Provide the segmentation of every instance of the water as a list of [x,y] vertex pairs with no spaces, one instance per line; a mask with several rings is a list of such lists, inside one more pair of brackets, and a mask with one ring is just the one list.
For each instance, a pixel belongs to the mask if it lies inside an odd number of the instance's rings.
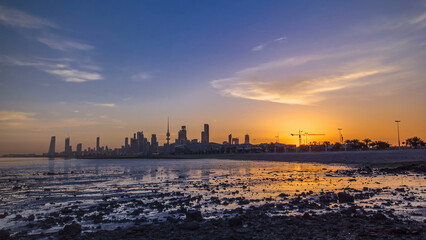
[[[318,198],[318,194],[325,192],[337,192],[345,190],[356,193],[358,189],[368,193],[370,189],[381,189],[367,199],[357,199],[355,203],[366,208],[374,209],[379,207],[383,209],[391,209],[397,213],[422,222],[426,218],[425,205],[426,189],[424,175],[407,174],[403,175],[362,175],[352,176],[336,173],[336,170],[351,170],[352,166],[299,163],[205,159],[198,160],[146,159],[64,160],[60,159],[50,160],[43,158],[0,158],[0,214],[7,211],[8,215],[0,220],[0,228],[21,229],[29,223],[24,219],[33,214],[36,220],[43,221],[52,213],[59,212],[61,216],[67,215],[60,212],[65,208],[81,209],[82,216],[70,215],[84,225],[86,231],[99,225],[91,218],[100,212],[95,208],[100,204],[110,204],[114,205],[102,217],[102,228],[106,229],[131,225],[135,219],[154,220],[163,220],[170,216],[183,217],[182,209],[193,208],[201,210],[205,218],[214,218],[232,214],[232,210],[270,203],[278,204],[287,203],[296,196],[314,200]],[[301,214],[300,209],[283,208],[269,214]],[[42,231],[56,231],[62,227],[58,224]],[[402,193],[393,191],[398,187],[408,190]],[[29,233],[39,233],[41,229],[30,229]],[[330,205],[331,210],[339,208],[338,204]],[[17,219],[16,215],[21,215],[23,219]]]

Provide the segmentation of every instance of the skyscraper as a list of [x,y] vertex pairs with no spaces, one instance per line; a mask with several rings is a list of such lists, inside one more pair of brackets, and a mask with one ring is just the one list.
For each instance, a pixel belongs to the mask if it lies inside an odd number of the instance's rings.
[[243,143],[247,144],[250,144],[249,136],[247,133],[245,136],[245,142]]
[[129,139],[127,136],[125,139],[125,146],[124,144],[126,150],[127,149],[129,148]]
[[229,134],[228,139],[228,144],[232,144],[232,134]]
[[209,126],[208,124],[204,124],[204,131],[202,131],[201,136],[201,142],[204,143],[209,143]]
[[100,137],[97,137],[96,142],[96,151],[99,152],[100,152]]
[[186,126],[182,126],[178,133],[178,144],[186,144],[187,142],[187,135]]
[[77,145],[76,150],[77,154],[81,154],[82,150],[82,144],[80,143],[78,144]]
[[51,138],[49,149],[48,154],[52,156],[55,154],[55,150],[56,138],[57,137],[53,136]]
[[64,152],[66,153],[70,153],[71,152],[70,139],[68,136],[66,139],[65,137],[65,148]]
[[137,136],[138,148],[138,152],[145,152],[146,149],[145,148],[144,136],[143,131],[139,131],[141,132],[137,132]]
[[151,141],[151,153],[158,153],[158,144],[156,134],[152,134]]

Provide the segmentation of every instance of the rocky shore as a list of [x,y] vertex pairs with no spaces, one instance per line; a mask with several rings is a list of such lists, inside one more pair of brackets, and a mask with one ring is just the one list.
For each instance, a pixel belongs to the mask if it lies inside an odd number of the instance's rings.
[[[426,169],[423,163],[409,164],[382,167],[364,166],[358,168],[340,168],[336,170],[322,169],[325,175],[323,180],[320,173],[306,176],[307,170],[283,172],[264,169],[254,176],[261,176],[258,183],[254,180],[252,175],[239,175],[233,180],[223,175],[211,178],[208,182],[188,180],[188,176],[180,172],[175,180],[143,186],[148,191],[132,195],[128,190],[118,188],[98,201],[73,200],[62,203],[47,202],[43,205],[52,211],[42,211],[27,215],[20,213],[19,209],[0,212],[0,220],[5,219],[15,224],[19,224],[20,228],[0,228],[0,239],[238,239],[426,239],[426,213],[424,184],[426,177]],[[250,197],[268,191],[256,189],[256,185],[269,186],[285,183],[289,186],[297,186],[294,194],[279,193],[274,196]],[[304,191],[303,188],[318,181],[334,184],[348,185],[336,191]],[[384,178],[393,181],[394,177],[415,179],[420,185],[410,185],[398,184],[391,187],[377,181]],[[348,186],[359,181],[366,181],[359,186],[378,186],[356,188]],[[27,187],[15,187],[11,190],[17,193],[28,191]],[[64,177],[60,174],[53,173],[42,176],[53,177]],[[163,190],[173,185],[177,186],[171,190]],[[249,192],[261,191],[250,196]],[[307,186],[298,185],[307,181]],[[48,187],[45,192],[51,192]]]

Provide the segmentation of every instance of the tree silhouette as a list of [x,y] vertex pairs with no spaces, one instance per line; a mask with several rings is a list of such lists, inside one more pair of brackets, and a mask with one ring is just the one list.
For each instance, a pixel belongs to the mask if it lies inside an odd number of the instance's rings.
[[365,145],[368,149],[369,151],[370,149],[370,143],[373,141],[371,139],[367,138],[363,140],[363,141]]
[[372,143],[372,146],[376,146],[377,149],[380,150],[388,149],[390,146],[390,144],[386,142],[380,141],[376,141]]
[[424,146],[425,144],[423,140],[417,137],[414,137],[406,139],[406,144],[410,145],[413,148],[417,148],[419,146]]

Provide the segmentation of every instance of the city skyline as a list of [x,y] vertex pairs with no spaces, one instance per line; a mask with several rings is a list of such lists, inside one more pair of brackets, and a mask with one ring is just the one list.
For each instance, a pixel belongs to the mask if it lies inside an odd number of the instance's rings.
[[426,20],[426,4],[422,1],[330,1],[326,3],[297,1],[217,1],[209,2],[187,1],[126,1],[125,5],[112,1],[93,2],[21,1],[10,1],[0,0],[0,82],[0,154],[19,153],[42,153],[48,151],[50,136],[56,136],[57,141],[70,137],[85,146],[96,146],[96,137],[101,136],[105,146],[122,146],[124,137],[130,137],[137,128],[155,134],[160,145],[166,141],[166,118],[170,116],[170,138],[174,141],[181,126],[188,126],[188,139],[202,139],[203,123],[209,123],[209,141],[220,143],[228,139],[230,133],[243,144],[247,133],[253,143],[274,142],[278,134],[281,143],[298,144],[299,139],[290,135],[301,130],[311,133],[322,133],[326,136],[311,136],[311,141],[339,141],[340,136],[338,128],[342,128],[345,139],[367,138],[385,141],[393,145],[398,145],[396,120],[400,120],[400,141],[415,136],[426,139],[426,86],[424,65],[426,54],[424,49]]

